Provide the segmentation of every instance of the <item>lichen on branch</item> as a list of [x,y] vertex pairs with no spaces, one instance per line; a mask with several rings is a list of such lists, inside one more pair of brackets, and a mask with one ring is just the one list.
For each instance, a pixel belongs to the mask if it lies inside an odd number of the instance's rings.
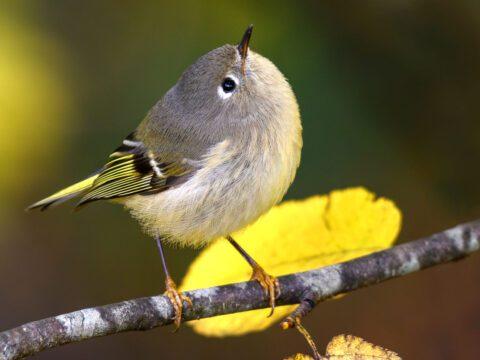
[[[341,263],[308,271],[278,277],[282,291],[278,301],[279,305],[295,304],[300,302],[304,293],[308,290],[317,302],[367,286],[433,266],[462,258],[479,249],[480,245],[480,221],[475,221],[414,241]],[[166,296],[153,296],[102,306],[77,311],[67,314],[36,321],[0,333],[0,359],[7,360],[18,359],[56,346],[125,331],[146,330],[171,323],[174,311]],[[186,293],[193,300],[193,307],[185,310],[183,315],[185,321],[269,307],[268,301],[257,282],[243,282],[234,284],[190,291]]]

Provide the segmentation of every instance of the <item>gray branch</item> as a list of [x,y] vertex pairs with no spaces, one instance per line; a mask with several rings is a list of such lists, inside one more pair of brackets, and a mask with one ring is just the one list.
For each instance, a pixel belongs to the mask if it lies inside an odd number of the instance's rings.
[[[337,295],[436,265],[460,259],[479,249],[480,243],[480,220],[464,224],[443,232],[346,262],[305,272],[283,276],[278,278],[282,292],[277,303],[283,305],[300,303],[306,294],[316,303]],[[174,312],[169,300],[164,296],[154,296],[129,300],[113,304],[89,308],[28,323],[0,333],[0,359],[5,360],[18,359],[51,348],[70,343],[126,331],[146,330],[172,323]],[[193,300],[193,307],[185,310],[183,316],[185,321],[269,307],[268,301],[258,283],[254,282],[243,282],[234,284],[190,291],[185,293]]]

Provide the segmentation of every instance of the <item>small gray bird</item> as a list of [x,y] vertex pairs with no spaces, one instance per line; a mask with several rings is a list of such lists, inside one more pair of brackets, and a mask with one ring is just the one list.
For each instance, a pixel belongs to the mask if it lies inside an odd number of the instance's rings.
[[28,209],[43,209],[81,195],[77,208],[96,200],[113,200],[124,205],[140,223],[144,231],[156,239],[166,278],[166,292],[176,311],[174,322],[178,328],[181,321],[183,302],[191,306],[191,300],[179,292],[167,269],[162,246],[164,242],[188,246],[202,246],[219,237],[225,237],[249,263],[253,270],[252,278],[259,282],[269,297],[272,314],[279,291],[277,280],[265,272],[229,234],[250,224],[282,199],[293,180],[300,161],[302,143],[300,114],[295,96],[286,79],[271,61],[248,49],[253,26],[249,26],[238,46],[226,45],[215,49],[202,56],[183,73],[177,83],[158,101],[139,125],[110,156],[106,164],[91,176],[32,205]]

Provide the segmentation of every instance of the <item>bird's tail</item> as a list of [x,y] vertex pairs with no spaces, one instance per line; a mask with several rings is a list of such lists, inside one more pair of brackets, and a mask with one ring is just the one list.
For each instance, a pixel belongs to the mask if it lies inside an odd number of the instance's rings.
[[98,176],[98,173],[91,176],[64,189],[57,192],[44,199],[41,200],[31,205],[26,209],[27,211],[39,208],[42,212],[47,209],[53,205],[57,205],[74,197],[81,194],[90,188],[91,188],[95,180]]

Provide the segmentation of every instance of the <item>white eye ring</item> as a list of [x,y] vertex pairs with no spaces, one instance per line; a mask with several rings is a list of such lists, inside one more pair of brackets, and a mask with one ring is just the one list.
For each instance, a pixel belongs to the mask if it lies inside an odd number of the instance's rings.
[[[217,87],[217,93],[219,97],[223,100],[225,100],[229,98],[233,93],[235,91],[227,92],[223,89],[222,84]],[[232,74],[229,74],[225,76],[225,79],[230,79],[234,81],[236,86],[240,85],[239,84],[239,80],[236,76]]]

